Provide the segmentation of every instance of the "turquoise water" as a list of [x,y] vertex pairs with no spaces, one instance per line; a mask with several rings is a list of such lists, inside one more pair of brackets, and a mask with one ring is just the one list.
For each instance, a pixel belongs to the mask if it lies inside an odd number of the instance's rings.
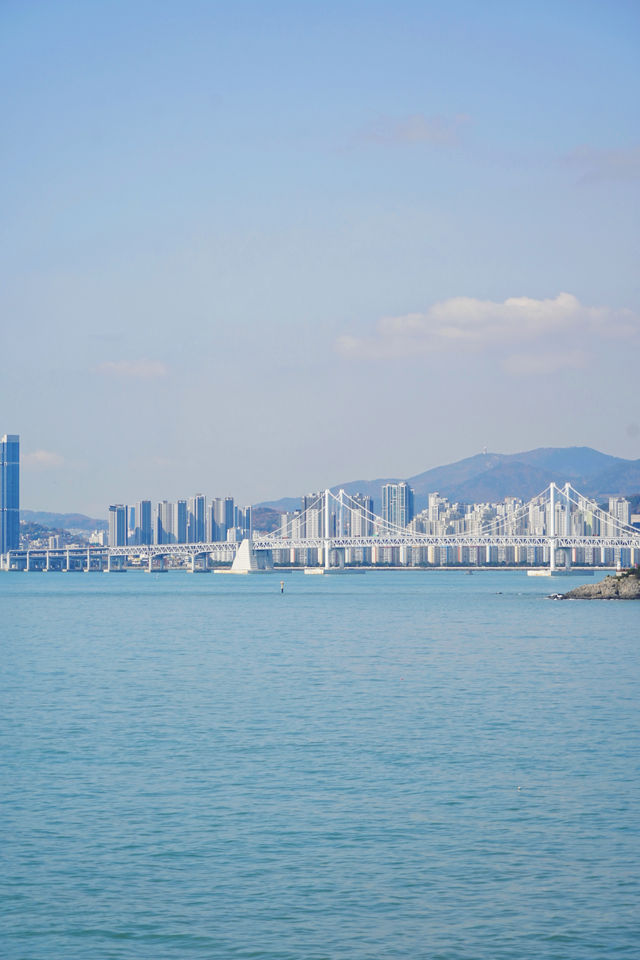
[[377,572],[340,578],[286,574],[284,596],[276,576],[149,575],[131,571],[125,574],[0,574],[2,645],[2,871],[1,956],[10,960],[185,958],[503,960],[638,957],[640,952],[638,771],[640,603],[550,602],[544,595],[558,585],[516,572]]

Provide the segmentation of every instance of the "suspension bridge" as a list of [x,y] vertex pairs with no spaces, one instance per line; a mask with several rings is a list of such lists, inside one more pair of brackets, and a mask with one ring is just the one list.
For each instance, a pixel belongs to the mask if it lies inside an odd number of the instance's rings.
[[145,566],[149,572],[165,570],[168,564],[186,566],[194,572],[210,570],[215,563],[231,564],[231,572],[246,573],[272,569],[274,555],[280,563],[304,566],[310,563],[325,570],[354,563],[414,565],[446,565],[447,561],[472,565],[513,564],[523,566],[548,565],[550,573],[556,571],[560,557],[568,567],[573,561],[588,565],[612,565],[616,556],[632,565],[640,561],[640,531],[607,512],[566,483],[562,488],[552,483],[541,493],[523,505],[513,500],[505,511],[486,521],[462,517],[469,529],[459,532],[424,532],[418,528],[428,522],[419,515],[405,528],[375,514],[361,501],[340,490],[337,494],[328,489],[316,495],[304,510],[287,516],[278,532],[252,535],[241,542],[211,542],[13,550],[2,557],[2,569],[32,571],[123,571],[128,565]]

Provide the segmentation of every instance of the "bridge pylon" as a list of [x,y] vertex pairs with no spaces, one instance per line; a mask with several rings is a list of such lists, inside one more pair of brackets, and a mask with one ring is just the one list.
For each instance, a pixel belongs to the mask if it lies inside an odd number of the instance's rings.
[[552,481],[549,488],[550,494],[550,508],[549,531],[549,564],[551,573],[555,572],[556,568],[556,527],[555,504],[555,483]]
[[329,569],[330,565],[330,552],[331,546],[329,537],[330,535],[330,491],[327,487],[324,492],[324,532],[325,536],[323,550],[324,569]]

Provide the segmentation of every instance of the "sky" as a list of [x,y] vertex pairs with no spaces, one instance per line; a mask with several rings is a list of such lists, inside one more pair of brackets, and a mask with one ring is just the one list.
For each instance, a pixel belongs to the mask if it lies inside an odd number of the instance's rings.
[[315,2],[265,2],[3,0],[0,6],[0,79],[3,145],[0,161],[0,431],[22,436],[22,507],[104,516],[110,503],[209,494],[254,503],[362,478],[403,477],[489,449],[506,454],[541,446],[587,445],[621,457],[640,458],[639,86],[640,6],[635,0]]

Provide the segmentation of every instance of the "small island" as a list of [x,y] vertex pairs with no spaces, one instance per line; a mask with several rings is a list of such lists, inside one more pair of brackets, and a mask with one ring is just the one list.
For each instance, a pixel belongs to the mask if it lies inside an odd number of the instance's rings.
[[564,594],[557,595],[558,599],[640,599],[640,565],[615,575],[609,575],[603,580],[595,584],[580,585]]

